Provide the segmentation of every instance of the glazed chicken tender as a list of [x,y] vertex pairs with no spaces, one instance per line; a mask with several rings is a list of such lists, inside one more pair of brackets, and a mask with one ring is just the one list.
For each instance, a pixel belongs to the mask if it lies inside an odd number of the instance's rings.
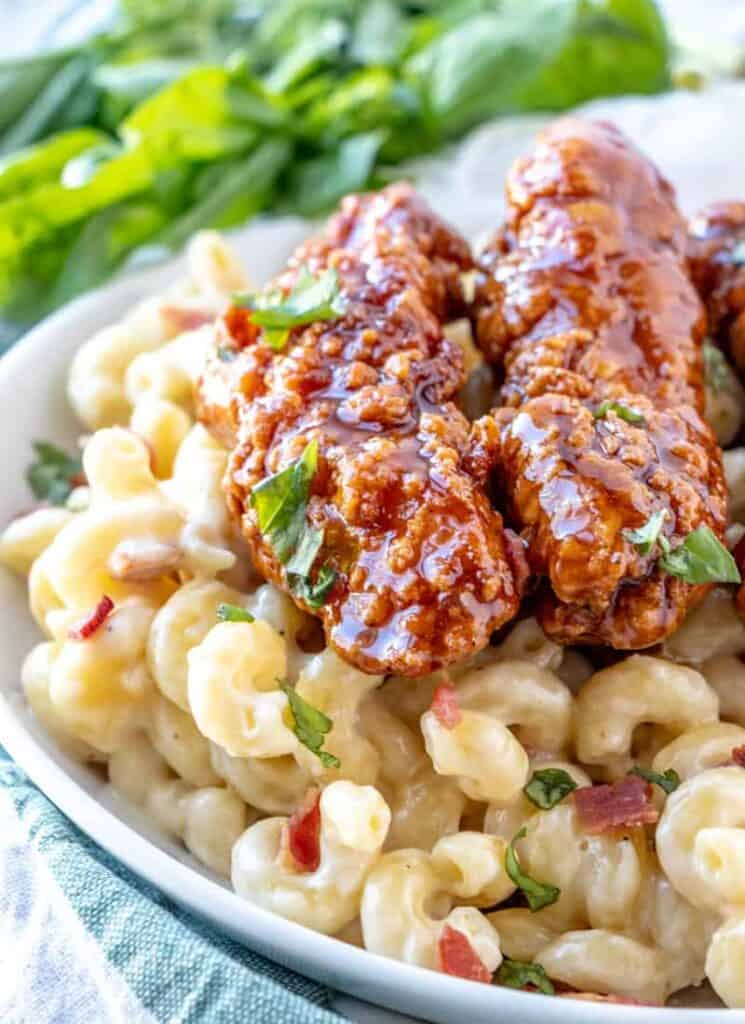
[[[711,204],[690,220],[688,253],[692,277],[707,310],[709,331],[713,342],[731,359],[737,368],[741,380],[745,378],[745,201],[730,201]],[[726,366],[719,359],[713,362],[714,388],[718,385],[717,373],[726,384]],[[741,574],[745,571],[745,542],[741,541],[736,547],[734,552]],[[745,621],[745,583],[737,591],[736,606],[740,615]],[[734,394],[742,409],[742,392],[739,388]],[[717,359],[715,350],[710,358]]]
[[707,308],[710,334],[731,357],[741,373],[745,373],[745,202],[732,201],[712,204],[691,219],[688,253],[693,280]]
[[[439,220],[407,185],[395,185],[378,194],[347,198],[323,235],[302,245],[268,294],[289,296],[302,280],[335,272],[340,313],[292,330],[279,351],[274,351],[265,330],[257,328],[249,310],[233,307],[224,318],[200,390],[202,420],[232,449],[227,479],[228,501],[250,545],[255,562],[266,578],[290,591],[299,605],[321,617],[329,641],[341,656],[370,673],[423,674],[487,645],[491,632],[516,614],[526,570],[523,548],[463,467],[469,432],[467,421],[450,400],[465,378],[461,353],[443,334],[442,323],[462,311],[460,275],[472,266],[467,244]],[[322,539],[302,590],[290,574],[293,564],[259,525],[254,490],[282,470],[305,461],[312,445],[315,465],[306,508],[306,522]],[[322,602],[308,597],[314,587],[325,591]]]
[[726,525],[726,499],[721,453],[703,417],[702,343],[704,312],[686,271],[686,227],[675,206],[672,189],[651,164],[611,125],[563,118],[544,134],[532,156],[517,161],[507,181],[507,224],[485,253],[489,277],[478,289],[475,320],[480,347],[503,372],[502,407],[474,425],[470,466],[483,479],[494,468],[526,543],[532,570],[545,579],[539,620],[550,637],[561,642],[605,644],[622,649],[644,648],[666,638],[707,590],[706,583],[692,582],[681,569],[681,545],[700,527],[709,528],[715,549]]

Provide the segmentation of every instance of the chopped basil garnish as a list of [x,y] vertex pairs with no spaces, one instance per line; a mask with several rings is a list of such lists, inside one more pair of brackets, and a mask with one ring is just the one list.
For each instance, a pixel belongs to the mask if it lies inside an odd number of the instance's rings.
[[531,911],[535,912],[546,906],[553,904],[559,899],[561,889],[551,884],[540,882],[523,873],[515,849],[515,843],[527,835],[527,830],[524,826],[512,839],[507,849],[505,857],[505,868],[508,876],[525,895]]
[[296,575],[307,578],[323,542],[323,531],[310,527],[306,525],[301,535],[292,557],[286,564],[286,570],[288,574]]
[[79,456],[71,456],[51,443],[37,441],[32,444],[37,457],[27,470],[27,480],[32,491],[36,498],[47,501],[55,505],[63,505],[78,482],[76,478],[82,475],[82,463]]
[[633,544],[641,555],[648,555],[657,541],[663,524],[667,514],[665,510],[658,510],[640,527],[636,529],[622,529],[622,534],[629,542]]
[[631,769],[631,773],[640,777],[650,783],[657,785],[668,795],[677,789],[681,782],[679,775],[674,769],[669,769],[662,773],[658,773],[638,766]]
[[251,321],[264,329],[264,340],[277,352],[286,344],[290,329],[315,322],[335,319],[346,312],[346,302],[340,290],[336,268],[329,268],[316,278],[304,264],[300,269],[295,283],[290,293],[285,295],[276,290],[268,293],[240,295],[234,296],[234,305],[251,310]]
[[619,417],[629,423],[635,425],[646,425],[645,417],[628,406],[620,402],[611,400],[605,400],[594,409],[593,414],[594,419],[600,419],[605,417],[609,411],[613,411]]
[[720,392],[731,386],[733,372],[721,350],[707,339],[703,345],[704,372],[706,385],[714,392]]
[[249,502],[256,511],[260,530],[269,540],[279,560],[284,564],[288,563],[300,544],[303,533],[307,528],[305,516],[312,480],[317,467],[318,445],[316,439],[308,444],[301,457],[279,472],[263,480],[253,488]]
[[260,531],[269,541],[277,557],[285,566],[289,585],[293,594],[314,608],[322,607],[332,587],[337,574],[326,564],[319,571],[316,582],[311,581],[310,575],[314,562],[323,543],[323,531],[311,527],[306,520],[306,512],[313,477],[317,469],[318,443],[314,440],[308,444],[302,456],[283,470],[262,481],[252,489],[250,504],[256,511]]
[[735,245],[731,252],[731,260],[734,265],[739,266],[745,266],[745,238],[741,238]]
[[320,608],[324,605],[336,579],[336,572],[330,567],[324,564],[319,571],[316,582],[312,583],[307,577],[298,576],[290,578],[290,587],[293,594],[314,609]]
[[708,526],[700,526],[689,534],[678,548],[672,549],[664,535],[658,538],[660,546],[664,552],[658,563],[663,571],[690,584],[699,584],[714,582],[741,583],[741,577],[735,560]]
[[577,787],[576,783],[565,770],[548,768],[535,771],[523,791],[525,795],[533,804],[542,809],[550,809],[555,806]]
[[547,995],[554,995],[555,989],[544,969],[540,964],[526,963],[504,958],[494,978],[497,984],[518,989],[523,989],[530,986]]
[[247,610],[239,606],[227,603],[220,603],[217,608],[217,616],[221,621],[240,622],[254,622],[254,616]]
[[320,759],[324,767],[340,768],[340,762],[337,757],[321,749],[326,735],[333,729],[333,722],[327,716],[304,700],[286,681],[279,681],[280,689],[286,694],[293,719],[293,731],[300,742]]

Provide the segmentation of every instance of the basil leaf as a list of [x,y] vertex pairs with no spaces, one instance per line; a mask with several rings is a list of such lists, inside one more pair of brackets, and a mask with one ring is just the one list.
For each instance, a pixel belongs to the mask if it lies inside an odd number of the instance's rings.
[[30,465],[27,471],[27,480],[36,498],[47,501],[55,505],[63,505],[77,483],[75,478],[82,474],[82,462],[79,456],[68,456],[65,452],[49,442],[33,442],[33,448],[37,457],[36,461]]
[[252,489],[250,503],[257,513],[259,529],[268,539],[278,559],[285,565],[290,592],[314,609],[323,605],[334,584],[336,577],[335,571],[326,565],[321,568],[316,581],[311,581],[310,574],[323,542],[323,531],[311,527],[306,521],[306,512],[312,480],[317,467],[318,441],[313,439],[306,448],[302,456],[285,469],[261,482]]
[[297,546],[292,557],[286,564],[286,573],[305,577],[309,575],[316,557],[323,543],[323,531],[306,526],[302,533]]
[[57,180],[62,170],[72,159],[105,141],[107,137],[102,133],[96,130],[84,128],[72,130],[58,135],[50,139],[45,145],[32,147],[4,158],[0,158],[0,198],[5,199],[46,182]]
[[360,191],[367,187],[380,149],[385,139],[384,132],[370,131],[349,136],[338,143],[335,149],[297,165],[291,173],[289,186],[290,200],[293,206],[301,216],[308,217],[316,216],[330,209],[336,201],[349,192]]
[[646,421],[644,416],[621,402],[610,400],[605,400],[593,410],[593,418],[598,419],[604,418],[609,411],[613,411],[618,417],[631,424],[635,425],[646,426]]
[[275,291],[262,295],[234,295],[234,305],[251,310],[251,321],[265,329],[265,339],[276,351],[283,347],[287,339],[287,332],[292,328],[320,321],[334,319],[342,315],[346,308],[346,302],[339,288],[338,276],[335,268],[330,268],[317,277],[313,276],[304,264],[300,269],[293,290],[285,297]]
[[403,6],[393,0],[366,0],[356,17],[353,35],[349,45],[350,57],[360,64],[382,65],[395,62],[400,55],[407,41],[407,27],[404,20]]
[[495,977],[496,984],[519,989],[531,987],[547,995],[553,995],[555,990],[544,968],[538,964],[526,963],[505,958],[502,962]]
[[622,529],[622,535],[635,546],[641,555],[648,555],[657,541],[663,524],[667,514],[665,510],[658,510],[640,527],[636,529]]
[[718,539],[708,526],[700,526],[689,534],[678,548],[670,551],[669,544],[664,545],[667,549],[659,561],[660,568],[665,572],[693,585],[712,582],[741,583],[741,577],[736,563],[731,554]]
[[548,768],[535,771],[523,791],[526,796],[533,804],[542,809],[550,809],[555,806],[578,786],[565,770]]
[[673,769],[668,769],[663,773],[659,773],[645,769],[639,766],[634,766],[631,770],[631,774],[637,775],[648,782],[657,785],[667,794],[674,792],[680,784],[681,780],[677,772]]
[[316,609],[322,607],[336,580],[336,573],[329,565],[323,565],[320,570],[316,582],[312,584],[307,576],[300,576],[290,579],[290,589],[294,595],[304,601],[311,607]]
[[721,350],[710,341],[706,340],[703,345],[703,352],[705,383],[711,390],[717,393],[727,389],[734,374]]
[[505,868],[508,876],[525,895],[531,911],[535,912],[556,902],[560,895],[561,889],[549,883],[544,883],[534,879],[522,872],[515,848],[515,843],[527,835],[527,830],[524,826],[512,839],[507,849],[505,857]]
[[321,749],[326,735],[333,729],[333,722],[327,716],[304,700],[286,681],[279,681],[279,688],[286,694],[293,720],[293,731],[300,742],[320,759],[324,767],[340,768],[341,764],[337,757]]
[[288,563],[297,549],[306,527],[305,518],[311,483],[317,467],[318,449],[317,439],[308,444],[300,458],[281,471],[263,480],[252,489],[250,500],[251,507],[256,510],[259,529],[269,540],[281,564]]
[[239,606],[227,603],[222,603],[218,605],[216,613],[219,620],[223,621],[238,622],[248,622],[250,623],[255,621],[254,616],[247,610]]
[[745,266],[745,237],[737,242],[731,252],[731,261],[736,266]]

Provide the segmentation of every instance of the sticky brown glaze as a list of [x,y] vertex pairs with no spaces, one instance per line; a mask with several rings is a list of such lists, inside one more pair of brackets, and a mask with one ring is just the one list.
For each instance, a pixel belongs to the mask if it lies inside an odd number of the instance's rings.
[[729,355],[742,375],[745,375],[745,257],[741,262],[732,251],[741,244],[745,249],[745,202],[732,201],[713,204],[703,210],[691,220],[688,252],[693,280],[707,308],[710,335]]
[[257,565],[266,578],[288,590],[283,567],[260,532],[249,500],[253,486],[300,456],[311,439],[318,439],[320,456],[307,513],[310,523],[324,531],[324,544],[314,569],[327,562],[337,573],[335,586],[321,610],[306,609],[321,617],[328,640],[341,656],[370,673],[424,674],[487,645],[491,632],[516,614],[527,569],[523,546],[504,526],[482,490],[462,468],[470,427],[451,401],[464,378],[461,350],[444,337],[441,324],[462,311],[460,274],[473,266],[465,242],[441,223],[408,186],[399,185],[370,196],[347,198],[323,235],[301,247],[273,286],[289,291],[302,264],[315,273],[334,267],[348,306],[343,318],[295,329],[284,352],[273,353],[250,322],[250,313],[232,308],[219,326],[214,353],[200,386],[202,420],[233,448],[227,478],[228,503],[241,524]]
[[[689,585],[658,570],[659,549],[642,556],[623,532],[643,525],[656,510],[666,510],[663,532],[674,547],[702,523],[722,537],[727,507],[720,451],[702,415],[704,397],[701,349],[705,317],[686,267],[686,227],[677,211],[672,190],[656,170],[612,125],[567,119],[556,122],[540,140],[534,154],[515,163],[507,183],[507,224],[485,254],[489,277],[481,283],[476,300],[476,333],[483,351],[504,372],[503,407],[474,425],[468,467],[482,481],[495,467],[527,546],[532,571],[545,578],[540,618],[545,631],[559,642],[605,644],[623,650],[655,645],[675,629],[708,587]],[[632,425],[611,411],[599,419],[592,414],[606,398],[620,402],[645,417],[644,425]]]
[[[741,379],[745,379],[745,259],[741,262],[735,251],[741,245],[745,248],[745,202],[731,201],[711,204],[692,218],[689,224],[689,238],[688,253],[692,278],[707,309],[709,336],[721,347],[738,369]],[[733,552],[741,574],[745,580],[745,545],[741,541]],[[741,617],[745,621],[745,582],[736,591],[735,605]]]

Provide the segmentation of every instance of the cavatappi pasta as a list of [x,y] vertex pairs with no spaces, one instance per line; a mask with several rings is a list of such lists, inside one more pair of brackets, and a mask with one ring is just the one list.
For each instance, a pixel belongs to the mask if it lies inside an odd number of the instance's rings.
[[[72,363],[68,397],[89,435],[82,454],[85,479],[61,506],[40,508],[11,522],[0,537],[0,561],[28,579],[31,611],[45,637],[26,657],[22,682],[30,706],[47,731],[76,758],[108,765],[110,784],[247,900],[316,930],[356,942],[381,955],[483,981],[654,1003],[707,979],[725,1005],[745,1008],[745,757],[745,628],[727,588],[714,589],[659,653],[627,656],[595,668],[587,654],[548,641],[534,619],[518,620],[498,643],[450,670],[417,680],[364,675],[318,644],[313,621],[279,590],[255,577],[220,490],[227,455],[195,420],[191,394],[215,317],[246,276],[218,235],[198,235],[188,250],[189,279],[84,343]],[[577,793],[611,793],[630,782],[652,786],[642,820],[597,829]],[[725,455],[734,517],[745,521],[745,448]],[[709,396],[718,430],[726,441],[739,426],[737,408]]]

